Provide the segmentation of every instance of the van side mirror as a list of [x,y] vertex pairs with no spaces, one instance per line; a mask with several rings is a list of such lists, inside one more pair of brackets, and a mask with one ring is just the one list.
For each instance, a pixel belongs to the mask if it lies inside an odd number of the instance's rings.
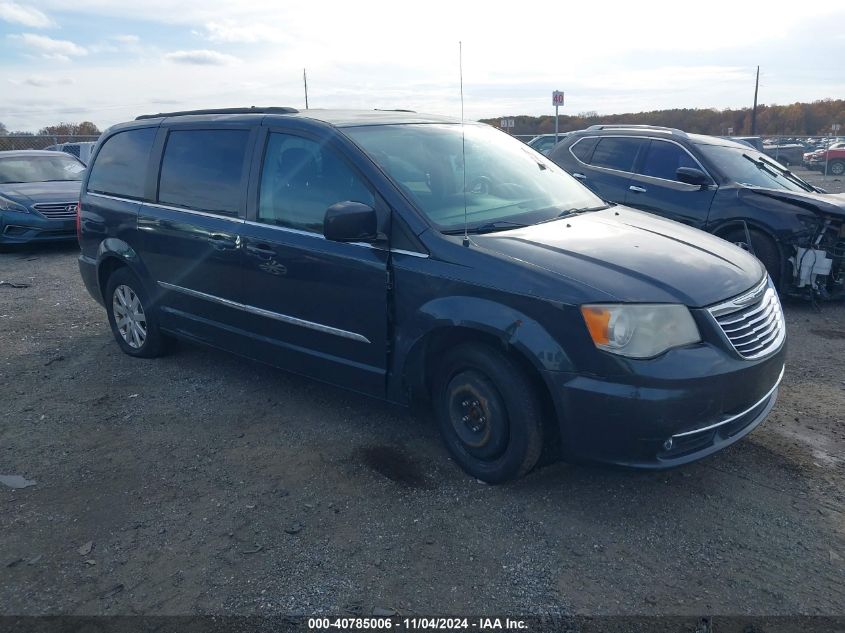
[[324,235],[326,239],[339,242],[362,242],[371,243],[378,240],[378,225],[376,211],[368,205],[361,203],[349,201],[343,201],[332,205],[327,209],[324,219]]
[[709,184],[710,180],[708,176],[700,169],[687,167],[679,167],[676,172],[677,179],[681,182],[692,185],[704,186]]

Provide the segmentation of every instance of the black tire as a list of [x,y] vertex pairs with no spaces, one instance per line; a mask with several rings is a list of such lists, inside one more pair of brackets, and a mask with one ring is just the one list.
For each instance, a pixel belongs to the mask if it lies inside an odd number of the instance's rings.
[[[115,339],[123,352],[133,357],[152,358],[162,355],[166,350],[166,340],[159,330],[158,320],[145,289],[136,275],[124,267],[116,270],[107,278],[104,296],[108,318]],[[128,314],[132,317],[127,322],[122,316]],[[138,329],[132,326],[138,324]]]
[[[768,272],[776,287],[780,281],[782,265],[781,256],[780,252],[775,242],[766,234],[754,229],[749,229],[748,233],[750,234],[753,253],[761,262]],[[741,228],[732,230],[723,236],[723,238],[746,250],[750,250],[747,243],[747,237],[744,229]]]
[[542,409],[535,387],[522,370],[504,354],[486,345],[473,343],[461,345],[447,352],[433,377],[432,394],[434,409],[441,435],[451,455],[469,475],[486,482],[496,484],[520,478],[532,470],[541,455],[543,444]]
[[837,160],[831,162],[829,166],[829,174],[836,176],[842,176],[845,172],[845,161]]

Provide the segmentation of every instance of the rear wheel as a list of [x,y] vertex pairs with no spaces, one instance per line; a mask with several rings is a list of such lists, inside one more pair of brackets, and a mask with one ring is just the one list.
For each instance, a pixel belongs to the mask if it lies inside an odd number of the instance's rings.
[[160,356],[165,350],[165,340],[159,329],[157,320],[145,290],[139,279],[128,268],[119,268],[110,275],[106,284],[105,301],[109,322],[114,336],[122,351],[131,356],[149,358]]
[[543,443],[542,409],[534,386],[524,372],[504,354],[488,346],[480,344],[464,344],[448,352],[440,364],[433,381],[433,401],[438,424],[443,439],[452,456],[467,473],[488,483],[501,483],[521,477],[529,472],[536,464],[541,454]]
[[751,248],[749,248],[748,237],[744,229],[734,229],[722,237],[747,251],[752,252],[762,263],[776,286],[780,282],[781,268],[781,256],[778,247],[770,237],[760,231],[750,228],[748,232],[751,238]]
[[839,176],[845,174],[845,161],[838,160],[830,162],[829,171],[830,175]]

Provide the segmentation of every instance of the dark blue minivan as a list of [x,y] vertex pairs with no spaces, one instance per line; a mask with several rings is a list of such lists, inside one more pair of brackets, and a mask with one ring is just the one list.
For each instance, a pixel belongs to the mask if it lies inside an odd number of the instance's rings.
[[713,453],[751,432],[773,408],[784,369],[786,331],[779,300],[761,263],[749,253],[712,235],[645,213],[605,203],[543,155],[489,126],[406,112],[297,111],[289,108],[253,108],[157,114],[111,128],[100,139],[80,195],[80,271],[90,293],[105,306],[117,344],[130,356],[153,357],[163,353],[173,337],[197,341],[369,395],[403,404],[428,399],[450,454],[471,476],[500,483],[527,474],[542,457],[572,456],[647,468],[673,467]]

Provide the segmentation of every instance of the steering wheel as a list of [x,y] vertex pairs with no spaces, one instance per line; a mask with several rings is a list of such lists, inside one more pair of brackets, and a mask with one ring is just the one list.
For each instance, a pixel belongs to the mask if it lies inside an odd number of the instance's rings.
[[486,176],[480,176],[475,178],[466,186],[465,191],[469,193],[482,195],[489,194],[493,185],[492,180]]

